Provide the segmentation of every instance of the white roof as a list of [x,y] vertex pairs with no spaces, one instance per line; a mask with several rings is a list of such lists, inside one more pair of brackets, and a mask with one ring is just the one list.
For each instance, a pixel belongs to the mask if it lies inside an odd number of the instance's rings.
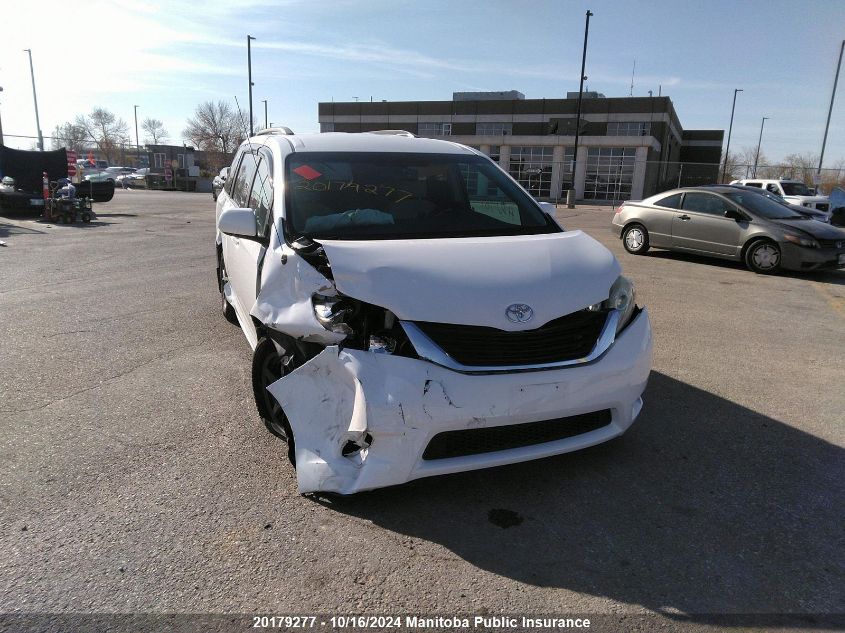
[[453,142],[388,134],[354,133],[321,133],[319,134],[285,135],[271,135],[259,136],[252,139],[253,143],[266,144],[275,143],[280,144],[284,151],[291,151],[285,147],[289,142],[293,147],[293,151],[312,151],[319,152],[342,151],[365,152],[389,152],[475,154],[474,150]]

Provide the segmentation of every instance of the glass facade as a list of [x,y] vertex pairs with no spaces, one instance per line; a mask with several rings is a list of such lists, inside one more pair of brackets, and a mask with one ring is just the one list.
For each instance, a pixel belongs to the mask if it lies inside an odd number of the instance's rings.
[[476,124],[476,135],[512,135],[512,123],[500,122],[485,122]]
[[320,128],[321,133],[334,132],[335,130],[334,125],[336,125],[332,122],[328,123],[326,123],[325,122],[320,124]]
[[636,148],[588,148],[588,154],[584,190],[584,199],[615,200],[625,200],[630,199],[631,194]]
[[645,136],[650,134],[650,122],[609,122],[607,125],[607,136]]
[[553,146],[511,146],[510,151],[509,173],[515,179],[535,198],[551,198],[551,183],[553,164]]
[[573,180],[574,181],[572,169],[575,156],[574,146],[571,148],[564,148],[564,162],[561,168],[561,188],[560,197],[565,199],[567,190],[574,188]]
[[437,136],[450,136],[452,125],[450,122],[423,122],[418,124],[418,136],[426,137]]

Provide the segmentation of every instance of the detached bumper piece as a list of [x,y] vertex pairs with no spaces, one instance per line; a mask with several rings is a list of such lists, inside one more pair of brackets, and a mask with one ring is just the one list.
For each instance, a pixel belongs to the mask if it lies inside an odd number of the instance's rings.
[[476,428],[443,432],[436,435],[427,446],[422,456],[422,460],[434,460],[482,454],[547,443],[584,434],[609,425],[612,419],[612,413],[609,409],[586,414],[536,422],[487,428]]

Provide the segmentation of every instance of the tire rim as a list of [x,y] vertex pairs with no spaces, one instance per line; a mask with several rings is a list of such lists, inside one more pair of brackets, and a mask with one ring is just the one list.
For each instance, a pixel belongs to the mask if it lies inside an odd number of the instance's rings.
[[766,244],[756,248],[752,254],[752,260],[755,266],[762,270],[770,270],[778,266],[780,255],[778,249],[772,245]]
[[628,231],[625,238],[626,244],[630,250],[638,250],[642,247],[644,240],[644,236],[641,230],[637,228],[633,228]]
[[261,374],[262,390],[264,401],[265,409],[268,413],[270,425],[279,433],[287,438],[286,424],[287,426],[287,419],[278,401],[272,395],[267,388],[282,377],[285,374],[282,362],[282,357],[275,353],[266,355],[261,367]]

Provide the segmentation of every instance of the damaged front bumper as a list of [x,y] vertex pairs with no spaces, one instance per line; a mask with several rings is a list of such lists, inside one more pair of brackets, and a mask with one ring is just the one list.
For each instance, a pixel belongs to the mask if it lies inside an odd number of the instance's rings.
[[[458,373],[427,361],[332,346],[268,388],[288,417],[296,442],[297,479],[300,493],[323,491],[347,494],[402,483],[419,478],[520,462],[577,450],[612,439],[626,431],[638,415],[651,366],[652,340],[648,315],[645,309],[635,317],[605,354],[593,362],[554,370],[478,375]],[[542,430],[533,425],[528,441],[524,436],[529,424],[543,421]],[[439,451],[428,450],[435,436],[446,433],[438,439]],[[516,439],[509,448],[507,428],[512,426]],[[449,433],[497,428],[490,433]],[[457,443],[443,451],[443,445],[454,439]]]

